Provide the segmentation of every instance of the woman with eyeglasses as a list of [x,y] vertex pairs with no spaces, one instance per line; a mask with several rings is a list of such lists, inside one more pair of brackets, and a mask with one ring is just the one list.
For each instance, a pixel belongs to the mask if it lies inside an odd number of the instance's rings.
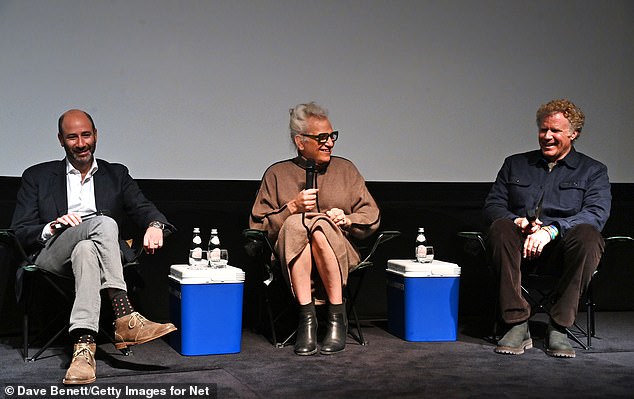
[[317,319],[315,311],[315,301],[326,300],[328,304],[326,334],[321,344],[320,353],[326,355],[341,352],[345,347],[347,331],[347,320],[343,292],[349,272],[360,262],[359,254],[350,239],[362,239],[372,234],[379,227],[380,213],[374,200],[366,188],[364,179],[351,161],[331,155],[339,133],[333,130],[325,109],[313,102],[305,104],[300,104],[290,109],[290,135],[298,153],[297,157],[272,164],[265,172],[251,213],[250,228],[268,231],[269,240],[275,243],[276,251],[299,308],[299,321],[294,350],[297,355],[312,355],[317,353]]

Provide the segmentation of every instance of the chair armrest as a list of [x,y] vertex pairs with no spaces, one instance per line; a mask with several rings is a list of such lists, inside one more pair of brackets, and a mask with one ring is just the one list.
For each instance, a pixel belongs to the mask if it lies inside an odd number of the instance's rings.
[[634,242],[634,238],[627,236],[609,236],[604,239],[606,243],[607,244],[615,242]]
[[245,238],[253,240],[259,242],[267,247],[272,254],[277,258],[273,245],[270,241],[268,237],[268,232],[264,230],[252,229],[245,229],[242,233]]
[[464,231],[456,233],[458,236],[464,238],[478,241],[480,245],[482,250],[486,252],[485,235],[483,232],[477,231]]
[[376,239],[369,253],[359,264],[363,264],[367,262],[372,257],[378,246],[388,241],[401,235],[401,231],[380,231],[378,234]]
[[25,251],[17,238],[13,229],[0,229],[0,241],[6,245],[14,251],[16,251],[20,257],[19,261],[26,261],[28,257]]

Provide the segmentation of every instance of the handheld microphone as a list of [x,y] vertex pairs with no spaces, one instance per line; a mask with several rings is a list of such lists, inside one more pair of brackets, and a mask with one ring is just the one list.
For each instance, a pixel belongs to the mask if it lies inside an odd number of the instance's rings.
[[[312,159],[308,159],[306,165],[306,184],[305,188],[306,190],[314,188],[315,172],[315,161]],[[307,236],[310,241],[311,238],[311,232],[309,228],[305,222],[305,212],[302,212],[302,224],[306,230]]]
[[311,159],[307,159],[306,172],[306,189],[310,189],[314,188],[315,168],[315,161]]
[[[94,212],[81,216],[83,222],[84,221],[85,221],[93,218],[97,216],[109,215],[109,210],[100,210],[102,211],[98,211]],[[61,223],[57,222],[52,226],[57,230],[59,230],[64,229],[70,227],[67,225],[65,225]]]

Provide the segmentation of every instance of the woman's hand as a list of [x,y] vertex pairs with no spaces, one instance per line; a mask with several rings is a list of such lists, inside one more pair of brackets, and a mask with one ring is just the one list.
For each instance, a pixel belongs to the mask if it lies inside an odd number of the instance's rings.
[[308,212],[314,210],[316,206],[317,200],[317,194],[320,189],[308,189],[300,192],[295,199],[289,201],[287,205],[289,209],[292,214]]
[[346,216],[343,210],[337,208],[333,208],[327,211],[326,210],[326,215],[338,226],[343,229],[347,229],[351,225],[351,221]]

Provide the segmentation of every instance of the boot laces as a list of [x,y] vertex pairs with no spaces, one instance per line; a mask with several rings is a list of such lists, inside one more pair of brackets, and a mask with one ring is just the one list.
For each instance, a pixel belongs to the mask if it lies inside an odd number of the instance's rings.
[[133,312],[130,316],[131,316],[128,323],[128,327],[131,329],[135,328],[138,322],[142,327],[144,325],[147,320],[144,316],[137,312]]
[[89,361],[92,355],[92,353],[90,349],[89,344],[82,344],[84,343],[76,345],[78,346],[76,350],[74,351],[73,355],[73,359],[83,356],[87,361]]

